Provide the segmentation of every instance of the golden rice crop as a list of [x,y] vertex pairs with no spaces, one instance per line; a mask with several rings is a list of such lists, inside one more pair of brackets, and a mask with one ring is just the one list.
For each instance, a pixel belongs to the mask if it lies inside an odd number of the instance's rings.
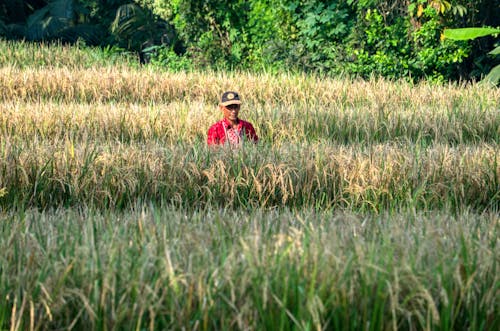
[[[500,143],[500,111],[477,108],[465,110],[454,108],[411,108],[379,110],[367,106],[339,109],[324,107],[309,108],[302,105],[291,106],[283,105],[272,106],[265,104],[252,107],[245,105],[240,115],[254,124],[262,140],[275,146],[292,142],[301,143],[321,140],[342,143],[378,143],[386,141],[419,141],[447,143],[467,143],[490,142]],[[19,139],[30,140],[34,138],[46,140],[58,140],[62,139],[102,141],[117,140],[124,141],[161,141],[167,144],[180,141],[187,143],[205,140],[208,124],[220,120],[221,114],[214,102],[198,101],[174,101],[167,103],[116,103],[20,102],[13,100],[0,102],[0,137],[15,136]]]
[[66,45],[55,42],[48,43],[38,42],[12,41],[6,41],[0,38],[0,67],[7,66],[13,66],[20,68],[44,67],[49,68],[60,67],[85,68],[101,66],[138,66],[138,57],[122,54],[104,54],[100,48],[92,48],[79,45]]
[[156,143],[133,144],[113,143],[94,144],[90,142],[76,143],[68,139],[57,142],[35,141],[20,143],[14,139],[6,139],[0,146],[0,182],[11,194],[2,199],[9,204],[15,201],[43,207],[54,205],[82,203],[103,206],[122,206],[140,200],[166,201],[181,204],[204,206],[211,205],[270,207],[276,206],[341,207],[356,207],[378,211],[389,207],[418,206],[428,208],[446,207],[498,208],[500,172],[498,147],[485,144],[474,146],[456,146],[438,145],[425,149],[418,146],[381,144],[367,147],[334,145],[322,143],[284,146],[280,148],[249,146],[241,151],[213,150],[199,144],[166,146]]
[[[100,65],[78,49],[0,43],[0,263],[0,330],[45,329],[109,330],[114,329],[200,329],[337,330],[498,329],[498,239],[500,200],[500,89],[471,84],[413,84],[376,79],[367,81],[295,74],[197,72],[170,73],[148,68]],[[208,148],[204,142],[208,125],[222,117],[216,106],[221,91],[231,89],[240,90],[244,103],[240,116],[253,122],[262,141],[239,149]]]
[[368,106],[377,110],[405,108],[416,109],[423,108],[460,109],[499,109],[500,92],[496,88],[474,85],[463,86],[451,84],[442,86],[435,86],[428,83],[413,84],[376,79],[369,81],[317,77],[297,74],[255,74],[243,72],[229,73],[216,72],[198,73],[167,73],[145,68],[141,70],[111,67],[106,68],[98,67],[85,69],[65,68],[44,68],[22,69],[11,66],[0,67],[0,100],[17,100],[34,101],[42,99],[77,102],[96,102],[121,101],[141,103],[181,101],[185,102],[200,101],[215,104],[223,90],[233,89],[239,91],[249,107],[266,104],[272,105],[305,106],[314,105],[333,108],[349,108],[363,106]]
[[[496,89],[482,89],[475,85],[435,87],[427,84],[397,84],[379,79],[367,82],[287,74],[277,75],[239,73],[167,73],[114,67],[85,69],[55,68],[20,69],[15,67],[3,67],[0,81],[3,88],[0,110],[1,153],[4,157],[1,186],[10,193],[3,198],[4,206],[14,203],[41,206],[84,203],[124,207],[130,202],[149,199],[204,206],[212,204],[271,206],[361,207],[379,211],[389,206],[458,207],[462,204],[479,208],[490,208],[498,205],[498,148],[500,133],[500,115]],[[254,123],[261,138],[260,145],[241,153],[208,151],[203,146],[208,125],[221,117],[216,103],[220,91],[230,88],[242,91],[245,102],[241,115]]]

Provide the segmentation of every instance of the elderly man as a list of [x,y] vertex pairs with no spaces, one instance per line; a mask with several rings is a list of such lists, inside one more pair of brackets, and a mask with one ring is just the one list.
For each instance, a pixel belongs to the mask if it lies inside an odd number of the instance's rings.
[[258,137],[252,124],[246,121],[242,120],[238,117],[240,109],[241,101],[238,93],[233,91],[227,91],[222,94],[219,109],[222,111],[224,118],[211,126],[208,131],[207,144],[210,145],[227,145],[235,147],[240,147],[245,141],[258,142]]

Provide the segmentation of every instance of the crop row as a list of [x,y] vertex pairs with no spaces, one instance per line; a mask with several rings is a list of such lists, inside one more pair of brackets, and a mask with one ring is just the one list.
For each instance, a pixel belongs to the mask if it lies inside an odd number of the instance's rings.
[[437,145],[425,148],[409,144],[386,144],[367,146],[346,146],[321,143],[307,144],[292,144],[274,147],[248,145],[242,150],[212,149],[200,144],[182,144],[167,146],[153,142],[133,145],[118,143],[96,144],[91,142],[75,143],[69,140],[58,142],[20,142],[10,138],[0,143],[0,183],[6,192],[0,202],[4,206],[35,206],[44,208],[57,206],[86,205],[101,207],[124,207],[139,201],[149,201],[157,203],[173,203],[184,206],[266,207],[285,206],[319,208],[332,208],[337,207],[378,211],[409,206],[427,209],[438,208],[455,208],[498,209],[500,198],[500,154],[498,146],[484,144],[476,146],[457,146]]
[[272,330],[315,329],[355,330],[367,328],[374,330],[402,329],[409,330],[495,330],[500,326],[498,292],[498,217],[494,214],[461,213],[456,216],[437,213],[411,213],[371,216],[308,210],[278,212],[257,210],[249,212],[208,209],[204,213],[140,205],[136,210],[120,213],[82,208],[75,210],[9,212],[0,216],[0,327],[23,330],[34,329],[136,330],[147,329],[191,330],[262,329]]

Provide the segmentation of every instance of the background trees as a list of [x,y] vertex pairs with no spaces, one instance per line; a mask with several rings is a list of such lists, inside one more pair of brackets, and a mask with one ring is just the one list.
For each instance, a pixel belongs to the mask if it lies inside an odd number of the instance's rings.
[[173,40],[172,34],[173,30],[167,22],[154,15],[151,10],[142,8],[130,0],[6,0],[0,7],[0,35],[8,39],[24,39],[30,41],[48,41],[55,40],[73,43],[78,40],[90,45],[114,45],[138,52],[146,45],[150,45],[155,43],[168,42]]
[[204,67],[278,70],[287,69],[362,76],[381,75],[386,77],[441,80],[476,79],[488,72],[497,62],[486,53],[493,48],[495,39],[491,37],[468,41],[453,41],[442,37],[444,29],[477,26],[498,27],[500,14],[500,6],[496,0],[338,0],[334,1],[320,0],[203,0],[76,0],[5,0],[0,7],[0,34],[9,39],[81,41],[91,45],[113,45],[141,54],[144,61],[152,60],[155,64],[173,67]]

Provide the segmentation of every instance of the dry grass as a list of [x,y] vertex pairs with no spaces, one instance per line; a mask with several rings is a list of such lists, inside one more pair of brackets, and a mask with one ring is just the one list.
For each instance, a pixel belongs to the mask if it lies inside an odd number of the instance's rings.
[[326,106],[332,109],[340,109],[367,106],[376,111],[381,110],[405,108],[416,109],[450,109],[463,108],[490,110],[499,110],[500,92],[495,88],[481,87],[477,85],[461,86],[452,84],[443,86],[438,86],[425,83],[415,85],[402,82],[393,82],[381,79],[369,81],[339,79],[293,74],[270,75],[266,74],[209,72],[205,73],[161,73],[146,68],[141,70],[117,67],[78,69],[69,67],[57,68],[37,68],[29,69],[5,66],[0,69],[1,100],[52,100],[78,102],[123,101],[141,103],[183,101],[186,102],[199,101],[216,104],[222,90],[233,89],[240,91],[246,103],[250,106],[267,104],[305,108],[310,105]]
[[[390,109],[382,111],[365,106],[354,108],[333,108],[314,106],[304,108],[304,105],[286,105],[272,106],[264,104],[251,107],[245,104],[241,116],[255,124],[262,141],[269,145],[280,146],[286,143],[299,143],[319,141],[327,141],[345,144],[369,144],[385,142],[441,143],[452,144],[500,143],[500,111],[492,109],[486,110],[479,107],[472,109],[450,108]],[[216,121],[222,117],[214,102],[192,101],[174,101],[167,103],[140,104],[134,103],[96,103],[21,102],[13,100],[0,103],[0,137],[15,136],[22,140],[35,138],[45,140],[54,140],[69,139],[79,141],[111,141],[132,142],[155,140],[169,145],[175,142],[195,143],[205,140],[208,124]]]
[[36,67],[41,68],[59,68],[63,67],[80,68],[85,68],[109,66],[119,66],[123,67],[138,66],[138,56],[120,54],[114,53],[109,50],[105,52],[98,48],[93,48],[75,45],[63,45],[59,43],[24,42],[14,41],[6,41],[0,38],[0,67],[9,66],[13,66],[22,69],[27,69]]
[[113,142],[96,144],[88,141],[74,143],[71,139],[47,142],[34,140],[22,143],[13,139],[5,139],[0,146],[0,178],[9,193],[1,201],[5,207],[10,205],[47,207],[66,205],[89,205],[101,207],[124,207],[138,201],[168,202],[188,206],[274,207],[278,206],[328,208],[339,207],[379,211],[389,208],[461,208],[498,209],[500,172],[498,147],[486,144],[454,147],[443,145],[426,148],[408,144],[387,144],[367,146],[346,146],[321,143],[276,147],[252,146],[236,153],[230,150],[213,151],[203,145],[164,145],[152,142],[128,144]]
[[138,330],[176,329],[209,330],[234,329],[255,330],[357,329],[367,327],[377,330],[420,330],[495,329],[499,326],[497,285],[500,280],[497,270],[499,218],[494,214],[476,215],[467,212],[455,217],[437,213],[430,215],[415,213],[369,216],[308,211],[233,212],[221,210],[207,210],[203,213],[140,207],[124,214],[88,210],[45,212],[26,211],[22,214],[8,214],[0,217],[0,249],[5,253],[0,256],[0,295],[6,300],[0,306],[0,323],[9,318],[11,330],[33,329]]
[[[498,89],[482,90],[476,86],[441,86],[397,84],[381,80],[368,82],[325,79],[296,75],[279,76],[242,74],[168,73],[161,74],[146,70],[103,68],[82,69],[64,68],[23,70],[11,67],[3,69],[4,98],[0,105],[0,152],[5,158],[0,172],[1,185],[9,192],[0,202],[5,205],[48,207],[53,206],[86,204],[104,207],[124,207],[137,201],[155,201],[197,206],[217,205],[255,207],[298,206],[322,208],[338,207],[379,211],[390,207],[498,209],[500,173],[498,162],[500,138],[500,113],[497,107]],[[233,85],[244,92],[245,104],[241,115],[254,123],[261,138],[260,145],[240,153],[208,151],[204,145],[208,125],[221,117],[216,105],[217,94]]]
[[[481,330],[498,329],[498,239],[500,200],[500,90],[472,85],[411,84],[377,79],[363,81],[291,74],[211,73],[161,73],[147,68],[101,65],[80,50],[20,47],[0,42],[0,86],[0,252],[0,329],[21,330],[65,329],[98,330],[212,329],[333,330]],[[207,126],[221,117],[216,105],[219,94],[226,89],[238,89],[245,100],[241,115],[255,124],[261,142],[238,150],[208,149],[205,144]]]

